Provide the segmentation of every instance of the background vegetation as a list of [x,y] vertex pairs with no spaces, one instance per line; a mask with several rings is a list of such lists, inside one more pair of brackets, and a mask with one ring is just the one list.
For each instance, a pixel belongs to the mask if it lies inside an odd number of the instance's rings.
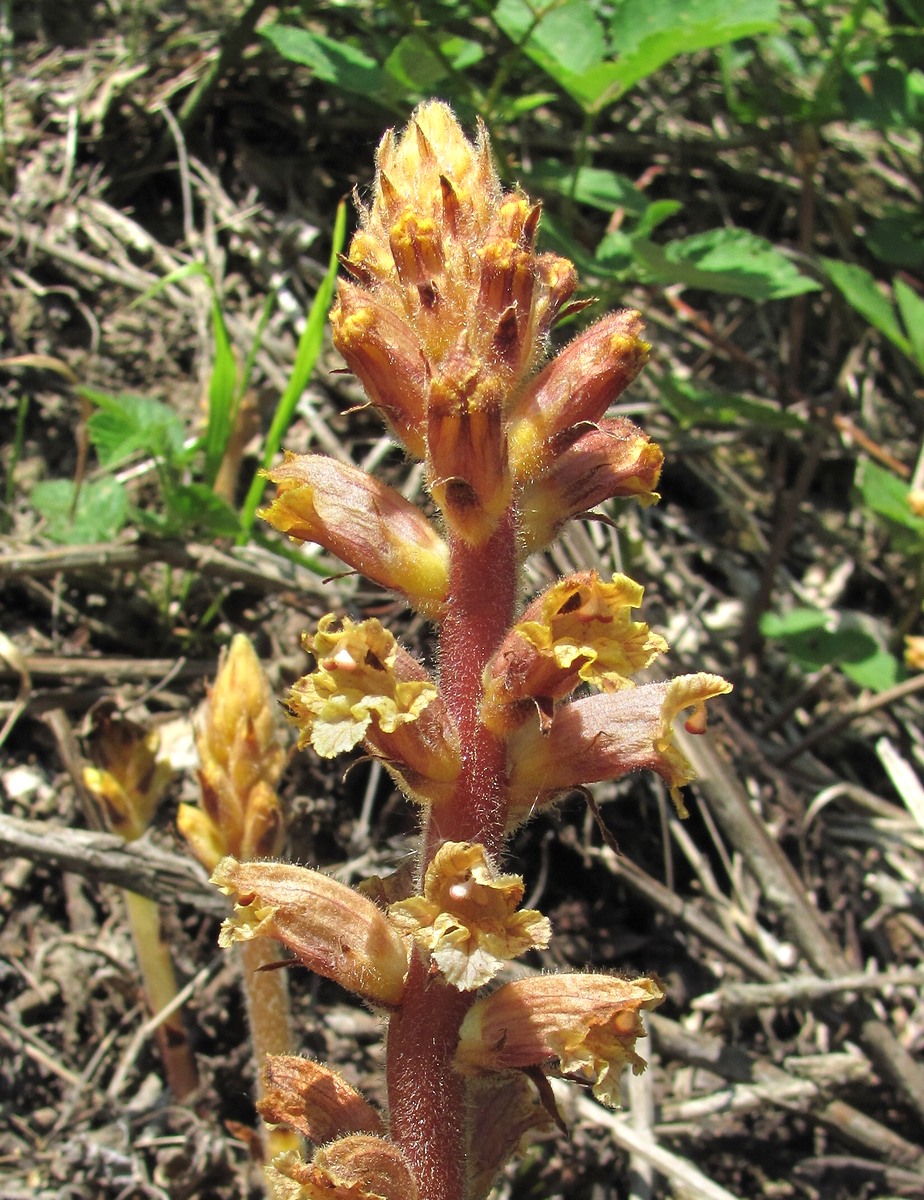
[[[550,0],[295,4],[0,3],[0,411],[2,415],[2,786],[6,816],[78,827],[94,824],[80,781],[80,740],[101,700],[158,729],[176,778],[153,841],[171,845],[176,800],[194,797],[188,719],[233,632],[253,635],[279,689],[303,668],[298,631],[330,607],[380,613],[389,598],[260,529],[258,466],[307,447],[387,470],[410,495],[420,482],[385,441],[329,347],[323,330],[352,188],[368,189],[377,139],[431,94],[451,101],[466,126],[485,121],[504,177],[543,201],[545,243],[577,262],[591,318],[619,305],[643,310],[653,359],[622,405],[666,450],[660,506],[616,513],[620,529],[576,522],[556,552],[531,566],[533,583],[574,567],[624,568],[646,585],[645,618],[672,642],[671,671],[714,669],[737,683],[699,758],[689,823],[678,824],[649,780],[597,794],[621,855],[604,845],[580,797],[521,835],[532,898],[568,936],[568,964],[661,971],[672,992],[651,1040],[655,1068],[630,1101],[635,1134],[572,1111],[573,1139],[540,1141],[498,1194],[519,1197],[681,1195],[686,1162],[727,1196],[857,1197],[924,1195],[921,966],[923,808],[921,698],[924,655],[907,637],[924,635],[924,287],[924,4],[919,0],[800,4],[767,0]],[[121,902],[88,863],[62,876],[61,856],[5,841],[0,971],[6,1132],[0,1134],[0,1175],[10,1196],[137,1195],[216,1197],[258,1194],[248,1167],[249,1079],[234,981],[215,948],[215,913],[195,891],[165,910],[183,978],[196,980],[189,1014],[204,1084],[199,1107],[170,1106],[153,1042],[132,1037],[142,1020]],[[283,786],[292,812],[289,855],[354,878],[397,866],[409,831],[376,772],[358,766],[344,783],[299,755]],[[308,1053],[336,1062],[376,1095],[369,1017],[329,986],[292,976]],[[774,993],[732,993],[734,981],[776,986]]]

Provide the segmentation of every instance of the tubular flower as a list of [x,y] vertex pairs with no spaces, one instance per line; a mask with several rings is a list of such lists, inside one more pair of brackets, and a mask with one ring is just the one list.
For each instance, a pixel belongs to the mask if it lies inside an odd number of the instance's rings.
[[486,1197],[495,1178],[506,1163],[516,1153],[526,1133],[533,1129],[543,1129],[551,1124],[550,1116],[537,1098],[535,1082],[525,1075],[501,1074],[471,1079],[470,1089],[472,1118],[468,1130],[468,1164],[469,1194],[475,1197]]
[[482,717],[486,725],[500,737],[522,723],[533,709],[538,711],[542,727],[549,728],[555,702],[569,695],[582,681],[609,693],[633,686],[629,676],[647,667],[668,645],[644,623],[630,620],[630,609],[640,606],[644,589],[624,575],[614,574],[610,583],[603,582],[595,571],[575,573],[555,584],[532,603],[504,641],[488,668]]
[[283,812],[275,790],[285,765],[286,752],[279,735],[275,701],[265,674],[249,639],[236,634],[220,667],[203,709],[196,740],[200,759],[199,777],[203,807],[181,803],[177,818],[178,827],[199,860],[211,871],[228,852],[244,860],[279,854],[284,838]]
[[680,817],[687,816],[680,789],[696,777],[687,759],[673,743],[674,720],[685,707],[695,709],[685,724],[689,733],[705,732],[705,701],[732,690],[732,685],[717,675],[702,673],[678,677],[668,682],[642,685],[628,691],[582,698],[558,708],[546,735],[534,726],[523,725],[509,741],[512,764],[510,821],[514,825],[527,817],[532,809],[552,803],[563,791],[588,783],[619,778],[636,769],[652,769],[665,779]]
[[274,1200],[417,1200],[418,1188],[407,1162],[397,1146],[381,1137],[364,1134],[357,1134],[339,1139],[318,1150],[311,1163],[305,1163],[298,1154],[291,1152],[277,1156],[266,1170]]
[[343,284],[331,318],[335,343],[410,454],[427,459],[431,490],[453,532],[476,544],[489,536],[510,500],[504,433],[509,397],[516,395],[538,365],[551,324],[576,287],[576,273],[568,260],[534,251],[540,209],[518,192],[504,194],[491,160],[484,130],[470,143],[447,105],[433,101],[420,105],[403,133],[387,132],[378,149],[374,202],[360,211],[360,227],[343,262],[355,282]]
[[226,894],[238,897],[234,912],[222,925],[218,942],[222,947],[259,937],[272,938],[286,946],[302,964],[372,1002],[393,1008],[401,1001],[408,960],[402,938],[375,904],[350,888],[314,870],[275,862],[240,863],[230,856],[223,859],[214,870],[210,881]]
[[379,585],[406,596],[410,604],[427,615],[438,616],[448,583],[448,548],[421,511],[396,491],[358,468],[324,456],[288,454],[283,465],[266,474],[279,487],[275,500],[259,514],[276,528],[296,540],[316,542]]
[[297,682],[288,693],[286,703],[291,719],[300,728],[299,747],[310,744],[321,757],[331,758],[364,742],[367,749],[378,757],[407,792],[419,801],[438,801],[450,793],[460,768],[458,739],[439,692],[426,671],[375,618],[358,623],[329,614],[321,619],[315,636],[305,636],[305,645],[317,658],[317,669]]
[[592,1081],[594,1096],[613,1108],[619,1105],[619,1080],[626,1064],[637,1074],[645,1069],[645,1062],[635,1051],[636,1038],[645,1036],[639,1010],[655,1008],[665,997],[656,980],[646,977],[628,981],[613,976],[567,974],[536,977],[507,984],[474,1004],[463,1022],[454,1064],[462,1073],[478,1073],[547,1066],[550,1060],[558,1060],[553,1073]]
[[505,962],[533,948],[546,947],[552,932],[548,920],[535,910],[515,911],[525,891],[522,878],[515,875],[496,875],[487,861],[484,848],[478,844],[447,842],[438,851],[425,871],[424,894],[390,905],[388,913],[396,928],[412,935],[420,948],[428,953],[448,983],[462,991],[476,990],[494,978]]
[[612,498],[634,497],[644,506],[658,501],[656,490],[663,461],[662,450],[627,418],[603,419],[595,424],[579,424],[564,431],[553,440],[554,456],[549,469],[524,482],[518,501],[521,542],[526,555],[540,549],[550,543],[567,520],[584,513]]
[[381,1134],[385,1132],[382,1119],[371,1105],[335,1071],[319,1063],[293,1055],[268,1055],[263,1073],[263,1098],[257,1102],[257,1108],[264,1120],[275,1125],[282,1124],[295,1130],[311,1142],[321,1145],[344,1135],[359,1132]]
[[641,318],[639,312],[627,310],[606,316],[574,339],[536,376],[516,403],[508,432],[511,468],[516,482],[521,485],[550,466],[556,456],[556,436],[578,424],[598,422],[609,406],[632,381],[646,363],[650,347],[641,337]]

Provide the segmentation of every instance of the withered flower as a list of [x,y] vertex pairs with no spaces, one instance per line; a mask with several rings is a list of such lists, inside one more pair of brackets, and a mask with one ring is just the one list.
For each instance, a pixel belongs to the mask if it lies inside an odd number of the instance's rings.
[[417,1200],[418,1190],[416,1182],[404,1156],[394,1143],[370,1134],[355,1134],[335,1141],[319,1149],[309,1164],[292,1152],[277,1156],[267,1170],[267,1177],[275,1200]]

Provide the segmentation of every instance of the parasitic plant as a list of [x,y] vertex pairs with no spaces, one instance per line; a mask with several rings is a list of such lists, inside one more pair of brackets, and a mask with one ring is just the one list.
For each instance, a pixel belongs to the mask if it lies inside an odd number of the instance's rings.
[[[160,754],[160,737],[156,730],[137,724],[107,705],[97,710],[88,747],[93,764],[83,767],[83,780],[107,828],[130,843],[142,837],[150,826],[172,775],[169,764]],[[177,1008],[178,987],[172,956],[164,936],[159,906],[155,900],[124,888],[123,895],[147,1004],[154,1018],[161,1017],[154,1031],[170,1090],[179,1101],[189,1098],[199,1086],[197,1067],[187,1035],[182,1011]]]
[[360,470],[321,456],[291,456],[269,475],[278,492],[263,517],[294,539],[320,544],[435,623],[439,671],[435,677],[379,622],[327,615],[304,641],[317,667],[293,686],[285,702],[301,742],[327,759],[362,745],[418,808],[422,826],[412,895],[394,877],[360,893],[306,867],[223,858],[212,879],[238,901],[222,940],[274,937],[311,969],[346,986],[387,1015],[387,1114],[380,1114],[330,1069],[292,1056],[269,1059],[263,1115],[297,1130],[318,1148],[310,1162],[291,1152],[277,1157],[270,1173],[278,1197],[346,1196],[409,1200],[478,1200],[527,1132],[555,1112],[546,1075],[584,1079],[604,1103],[618,1103],[620,1071],[644,1069],[634,1043],[644,1033],[640,1013],[663,1000],[658,980],[586,973],[543,975],[496,985],[509,960],[548,943],[551,926],[539,912],[520,909],[524,881],[504,868],[505,843],[512,829],[571,789],[646,767],[665,778],[676,804],[693,771],[672,739],[674,721],[688,708],[691,731],[705,729],[704,701],[731,689],[722,678],[702,673],[635,687],[631,678],[666,648],[664,642],[633,616],[643,590],[624,575],[570,574],[520,611],[522,561],[547,545],[566,521],[615,496],[653,502],[663,455],[630,420],[606,416],[609,405],[646,362],[638,312],[605,316],[549,360],[549,333],[556,319],[575,309],[576,270],[566,259],[534,249],[541,210],[520,191],[503,192],[483,128],[471,143],[446,105],[430,101],[418,107],[405,131],[387,133],[378,150],[374,198],[361,212],[332,315],[334,342],[397,442],[425,467],[433,517]]
[[[210,872],[229,854],[243,861],[279,854],[285,835],[283,810],[276,790],[288,756],[279,736],[279,724],[270,685],[249,638],[238,633],[225,654],[201,712],[197,732],[201,805],[180,804],[176,824],[193,853]],[[253,1054],[258,1072],[267,1055],[288,1053],[293,1048],[286,972],[271,969],[280,960],[280,948],[264,938],[244,941],[239,950]],[[299,1148],[299,1139],[286,1128],[264,1130],[264,1148],[270,1155]]]

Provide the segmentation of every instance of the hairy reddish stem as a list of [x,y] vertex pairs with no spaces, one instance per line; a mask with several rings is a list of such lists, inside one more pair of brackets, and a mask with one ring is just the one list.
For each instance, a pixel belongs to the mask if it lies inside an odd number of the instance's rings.
[[[482,678],[486,664],[508,630],[513,614],[517,576],[513,514],[508,513],[486,545],[474,549],[455,537],[451,542],[450,585],[439,645],[441,691],[457,726],[462,750],[462,769],[453,801],[431,810],[423,838],[421,871],[445,840],[479,842],[494,856],[499,853],[507,820],[506,748],[481,723]],[[391,1136],[407,1155],[419,1183],[421,1200],[464,1200],[466,1181],[465,1162],[466,1086],[451,1065],[461,1023],[475,995],[459,991],[430,976],[415,953],[400,1009],[391,1020],[386,1050]]]
[[440,689],[456,725],[462,749],[462,769],[452,803],[431,809],[426,834],[424,867],[443,840],[473,841],[483,844],[491,855],[501,850],[507,810],[505,746],[483,726],[480,716],[484,668],[510,627],[513,615],[517,581],[513,514],[509,511],[491,538],[483,546],[471,548],[459,539],[451,540],[451,562],[447,614],[439,634]]

